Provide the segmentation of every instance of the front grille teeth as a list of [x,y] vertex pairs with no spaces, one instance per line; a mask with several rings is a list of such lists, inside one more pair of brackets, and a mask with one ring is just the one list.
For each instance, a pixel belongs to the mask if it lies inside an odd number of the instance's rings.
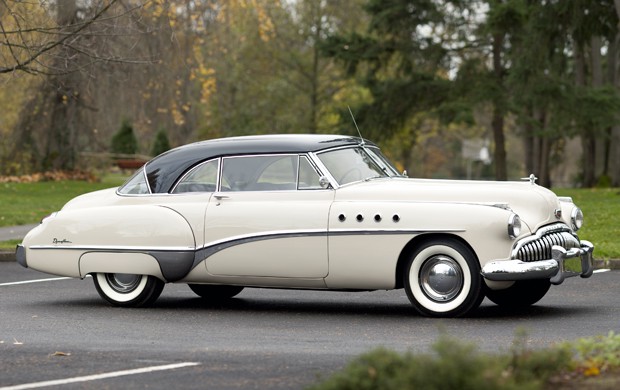
[[526,243],[518,249],[516,258],[526,262],[536,261],[550,259],[552,258],[552,247],[556,245],[568,249],[579,246],[579,241],[574,236],[567,232],[552,232],[532,241]]

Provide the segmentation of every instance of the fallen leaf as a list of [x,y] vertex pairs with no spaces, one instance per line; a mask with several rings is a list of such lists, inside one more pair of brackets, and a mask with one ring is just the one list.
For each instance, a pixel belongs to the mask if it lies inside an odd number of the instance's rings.
[[57,351],[50,355],[51,356],[69,356],[72,354],[70,353],[63,352]]

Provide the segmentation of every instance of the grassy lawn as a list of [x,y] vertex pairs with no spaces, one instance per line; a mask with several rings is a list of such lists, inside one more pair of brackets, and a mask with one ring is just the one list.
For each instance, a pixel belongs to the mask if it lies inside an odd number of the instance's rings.
[[585,220],[584,225],[579,234],[580,238],[590,241],[595,245],[594,257],[597,259],[620,259],[620,241],[616,238],[620,236],[620,188],[606,188],[604,189],[555,189],[554,192],[560,196],[571,196],[573,200],[583,211]]
[[[68,200],[80,194],[100,189],[119,186],[125,180],[126,176],[116,175],[110,175],[103,178],[102,182],[92,183],[81,181],[71,181],[28,183],[14,183],[0,184],[0,226],[11,226],[36,223],[51,212],[59,210]],[[578,206],[582,208],[585,216],[585,223],[583,228],[580,232],[580,237],[595,243],[595,259],[620,259],[620,242],[616,238],[620,236],[620,189],[615,189],[557,189],[553,190],[560,196],[570,196]],[[0,244],[0,249],[8,247],[14,247],[14,242]]]
[[97,190],[112,187],[117,187],[124,182],[126,176],[116,175],[107,175],[99,182],[91,183],[84,181],[68,181],[25,183],[0,183],[0,226],[13,226],[37,223],[44,217],[55,211],[59,210],[67,201],[78,195]]

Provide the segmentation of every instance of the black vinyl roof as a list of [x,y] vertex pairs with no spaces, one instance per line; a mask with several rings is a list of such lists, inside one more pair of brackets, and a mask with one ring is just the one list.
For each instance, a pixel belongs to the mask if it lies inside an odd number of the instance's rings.
[[[360,145],[360,138],[340,135],[298,134],[286,134],[282,135],[264,135],[226,138],[216,139],[198,142],[175,148],[156,157],[146,164],[146,173],[152,193],[164,193],[169,192],[179,177],[192,167],[204,161],[218,157],[253,154],[272,154],[316,152],[327,149],[337,147]],[[375,145],[365,140],[365,145]]]

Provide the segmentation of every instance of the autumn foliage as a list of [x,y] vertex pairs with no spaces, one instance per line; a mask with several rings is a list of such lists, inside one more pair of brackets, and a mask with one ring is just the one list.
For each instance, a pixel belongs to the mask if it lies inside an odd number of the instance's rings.
[[71,180],[93,182],[99,181],[98,180],[97,176],[90,172],[80,171],[48,171],[50,172],[36,173],[27,175],[13,176],[0,176],[0,183],[30,183],[35,182],[58,181],[64,181]]

